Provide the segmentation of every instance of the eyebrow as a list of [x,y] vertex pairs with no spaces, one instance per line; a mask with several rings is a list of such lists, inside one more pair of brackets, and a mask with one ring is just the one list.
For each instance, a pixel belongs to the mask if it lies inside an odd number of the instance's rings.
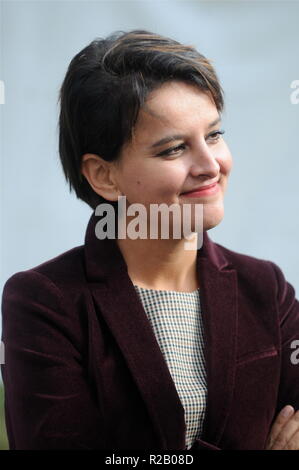
[[[151,145],[150,148],[154,148],[158,147],[175,140],[183,139],[187,136],[186,135],[180,134],[174,134],[176,135],[171,135],[163,138]],[[221,121],[221,117],[220,116],[218,117],[208,125],[208,129],[210,129]]]

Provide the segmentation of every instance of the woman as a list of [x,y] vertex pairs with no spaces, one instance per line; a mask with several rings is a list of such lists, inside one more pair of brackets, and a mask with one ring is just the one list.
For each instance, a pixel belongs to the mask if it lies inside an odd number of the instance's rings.
[[[61,101],[59,148],[63,169],[70,186],[93,210],[87,229],[84,244],[29,270],[17,273],[6,282],[3,295],[3,341],[5,345],[5,363],[2,367],[7,431],[11,449],[150,449],[169,450],[298,448],[299,366],[294,359],[294,346],[299,338],[299,306],[294,290],[274,263],[234,252],[212,241],[207,233],[223,219],[223,199],[232,165],[232,158],[220,127],[223,104],[223,93],[215,72],[209,61],[192,47],[147,31],[135,30],[127,33],[118,32],[105,39],[95,40],[73,58],[61,88]],[[164,203],[166,207],[193,208],[186,219],[176,217],[175,212],[169,214],[170,236],[162,237],[163,226],[149,216],[152,205]],[[143,207],[138,220],[143,230],[157,228],[158,236],[135,237],[133,228],[135,211],[119,209],[118,202],[125,200],[128,208]],[[197,246],[185,248],[190,234],[196,236]],[[131,236],[120,236],[119,227],[131,228]],[[176,238],[175,230],[186,227],[187,219],[189,230]],[[102,237],[104,225],[108,236]]]

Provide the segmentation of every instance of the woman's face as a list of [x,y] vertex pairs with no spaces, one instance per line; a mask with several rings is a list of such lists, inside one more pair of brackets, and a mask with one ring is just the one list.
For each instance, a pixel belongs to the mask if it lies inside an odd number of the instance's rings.
[[[127,205],[134,203],[143,203],[149,211],[150,203],[160,204],[165,203],[169,205],[175,203],[181,205],[199,203],[203,204],[203,230],[209,230],[220,223],[224,214],[223,200],[228,178],[232,165],[232,157],[228,147],[221,135],[216,132],[221,130],[217,108],[208,95],[204,93],[194,86],[178,81],[171,81],[150,93],[144,107],[140,110],[135,128],[135,138],[123,147],[120,157],[114,168],[117,185],[122,194],[126,196]],[[212,195],[202,195],[195,197],[186,197],[183,193],[215,182],[219,181],[219,191]],[[156,144],[161,140],[176,135],[174,139],[166,143]]]

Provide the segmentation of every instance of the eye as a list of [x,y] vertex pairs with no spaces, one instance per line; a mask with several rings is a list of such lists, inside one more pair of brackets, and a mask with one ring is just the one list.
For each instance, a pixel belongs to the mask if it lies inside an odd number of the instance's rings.
[[[156,155],[159,157],[160,156],[169,156],[177,154],[180,150],[184,150],[186,147],[186,145],[184,144],[180,144],[179,146],[173,147],[162,152]],[[220,138],[220,136],[224,134],[226,132],[223,130],[217,130],[219,131],[215,131],[207,136],[207,138],[211,140],[214,143],[218,142]]]
[[[183,144],[181,144],[177,146],[164,151],[156,155],[159,156],[166,156],[175,154],[179,151],[177,150],[181,150],[185,149],[186,146]],[[175,153],[172,153],[173,152]]]
[[213,142],[217,142],[220,138],[220,136],[224,134],[226,132],[223,130],[219,130],[221,131],[216,131],[212,133],[208,136],[209,139],[210,137]]

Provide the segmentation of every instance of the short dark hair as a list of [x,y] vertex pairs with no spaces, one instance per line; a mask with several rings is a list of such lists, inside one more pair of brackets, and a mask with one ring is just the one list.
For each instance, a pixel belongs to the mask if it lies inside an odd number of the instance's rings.
[[[144,30],[133,30],[128,32],[116,31],[104,39],[100,38],[96,39],[74,56],[70,63],[59,93],[60,108],[59,123],[59,153],[65,177],[69,184],[70,191],[74,190],[78,198],[84,201],[93,209],[101,202],[108,202],[94,191],[81,172],[82,156],[86,153],[92,153],[100,156],[107,161],[117,160],[123,145],[131,140],[139,111],[150,92],[169,80],[178,80],[196,85],[203,91],[210,94],[220,114],[224,109],[223,91],[211,62],[193,46],[181,44],[175,40]],[[111,203],[116,207],[117,203]]]

